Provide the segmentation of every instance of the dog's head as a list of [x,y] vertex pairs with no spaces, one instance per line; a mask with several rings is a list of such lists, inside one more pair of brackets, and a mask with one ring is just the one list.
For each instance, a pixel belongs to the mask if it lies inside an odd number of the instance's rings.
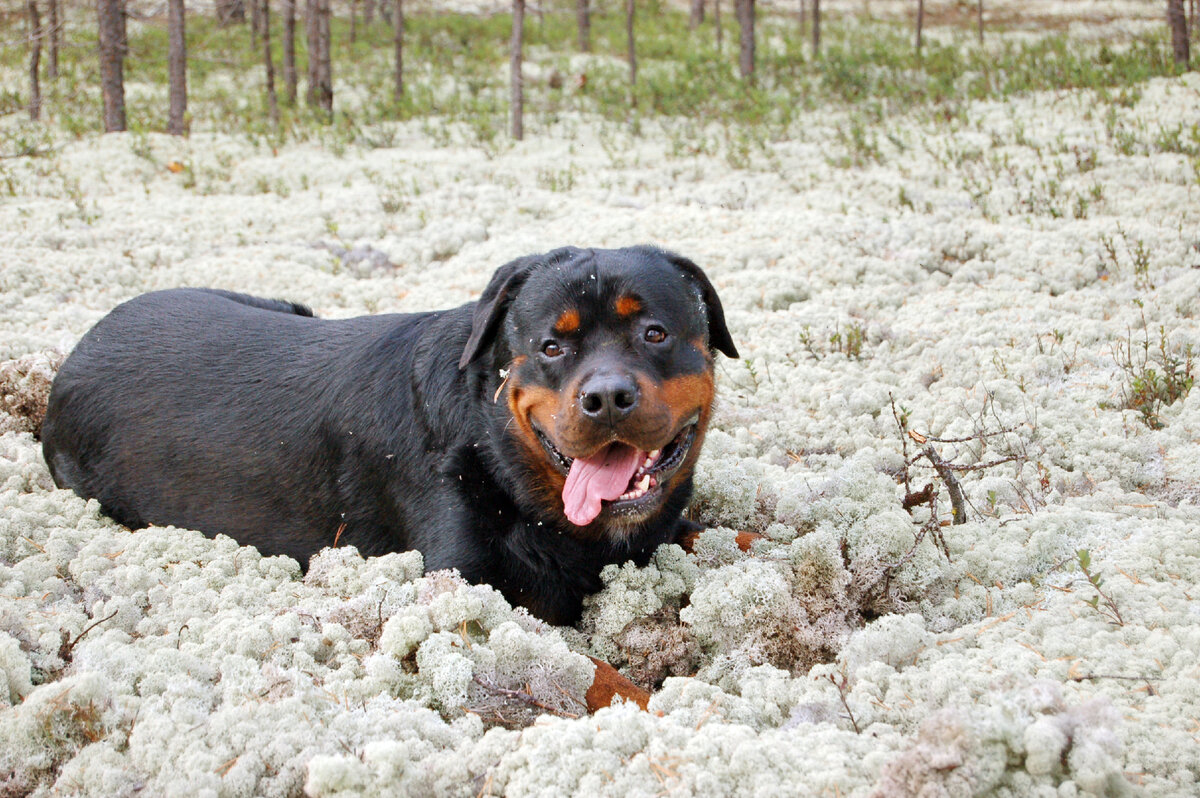
[[652,521],[689,480],[712,411],[714,351],[737,357],[717,294],[700,268],[685,258],[649,246],[614,250],[564,249],[511,262],[497,271],[474,310],[472,331],[460,361],[460,368],[495,368],[495,404],[505,407],[505,438],[514,442],[527,473],[527,494],[539,507],[567,519],[582,536],[622,540],[631,528]]

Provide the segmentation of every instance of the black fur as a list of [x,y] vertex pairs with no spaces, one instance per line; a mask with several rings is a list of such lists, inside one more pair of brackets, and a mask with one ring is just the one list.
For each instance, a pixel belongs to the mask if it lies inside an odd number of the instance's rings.
[[619,535],[583,537],[528,484],[535,478],[517,451],[510,410],[499,396],[505,379],[501,372],[524,345],[510,311],[517,296],[529,307],[546,307],[547,296],[565,289],[563,272],[617,275],[634,285],[669,266],[685,278],[659,291],[720,350],[736,357],[715,292],[698,268],[678,256],[645,247],[614,251],[562,250],[513,262],[498,270],[480,301],[442,312],[318,320],[303,305],[205,289],[174,289],[142,295],[117,307],[82,338],[54,381],[43,431],[44,455],[57,484],[98,500],[106,513],[131,528],[167,524],[227,535],[268,555],[286,554],[302,562],[336,539],[369,555],[416,548],[424,554],[426,569],[458,568],[467,580],[490,583],[550,623],[569,623],[578,618],[582,597],[598,588],[601,566],[631,558],[640,561],[687,526],[680,516],[692,492],[690,473],[653,517]]

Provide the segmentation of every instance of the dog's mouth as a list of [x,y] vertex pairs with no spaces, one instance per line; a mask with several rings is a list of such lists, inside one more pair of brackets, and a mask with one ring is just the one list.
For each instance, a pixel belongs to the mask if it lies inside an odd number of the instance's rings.
[[562,493],[565,516],[576,526],[587,526],[603,512],[619,517],[640,517],[648,514],[661,500],[663,487],[683,464],[695,440],[699,415],[689,419],[671,441],[660,449],[645,451],[621,441],[613,441],[586,458],[571,458],[562,453],[545,434],[535,428],[536,433],[552,464],[567,476]]

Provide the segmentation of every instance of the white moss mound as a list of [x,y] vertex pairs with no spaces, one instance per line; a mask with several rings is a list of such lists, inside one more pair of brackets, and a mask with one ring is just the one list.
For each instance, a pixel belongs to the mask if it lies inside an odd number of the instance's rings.
[[[15,196],[0,205],[0,433],[0,794],[185,795],[1050,795],[1196,794],[1200,642],[1200,393],[1147,406],[1147,369],[1188,369],[1187,346],[1200,346],[1200,214],[1193,138],[1200,86],[1195,74],[1148,83],[1137,98],[1066,92],[969,106],[955,119],[894,118],[870,131],[879,154],[864,168],[844,169],[848,116],[833,108],[803,117],[790,140],[764,143],[745,169],[610,130],[602,143],[581,119],[493,156],[436,145],[414,126],[394,129],[394,149],[327,151],[301,143],[273,150],[225,135],[73,138],[51,127],[55,148],[44,157],[4,160],[4,185]],[[564,244],[616,246],[656,242],[696,258],[718,286],[742,360],[719,362],[720,404],[698,469],[695,514],[709,525],[692,556],[666,545],[646,568],[611,566],[579,629],[553,629],[451,573],[425,574],[415,553],[363,560],[351,549],[325,551],[302,578],[298,564],[178,528],[128,532],[70,493],[54,490],[30,425],[53,361],[112,306],[144,290],[203,284],[308,302],[323,316],[432,309],[470,300],[507,258]],[[648,714],[622,705],[584,716],[593,653],[656,689]],[[904,463],[927,448],[957,469],[967,523],[950,526],[952,499],[930,458]],[[740,530],[766,535],[748,554],[734,544]],[[1088,549],[1095,585],[1077,567],[1077,550]],[[170,160],[192,165],[192,182],[164,168]]]

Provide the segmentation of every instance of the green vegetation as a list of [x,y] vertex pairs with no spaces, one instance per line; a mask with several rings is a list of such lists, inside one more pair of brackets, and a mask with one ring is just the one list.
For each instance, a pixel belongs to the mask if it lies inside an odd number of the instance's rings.
[[[533,133],[561,121],[565,113],[587,111],[636,133],[642,121],[653,118],[667,125],[676,153],[721,152],[733,165],[744,165],[765,142],[798,134],[791,125],[798,112],[835,102],[852,111],[832,163],[851,167],[882,160],[880,143],[867,127],[890,113],[919,108],[941,122],[960,123],[965,101],[1050,89],[1092,88],[1116,105],[1136,103],[1139,82],[1175,72],[1165,35],[1142,36],[1121,47],[1073,42],[1058,34],[1031,41],[1006,41],[996,36],[982,49],[966,31],[955,43],[927,41],[918,63],[906,24],[827,21],[821,55],[816,61],[794,18],[765,16],[760,21],[757,75],[753,87],[736,79],[735,25],[727,19],[724,51],[717,51],[712,20],[689,32],[685,14],[653,5],[637,17],[639,80],[631,92],[625,65],[624,17],[618,13],[596,13],[592,23],[593,58],[577,58],[573,12],[558,6],[526,20],[526,61],[540,75],[526,84],[527,125]],[[408,16],[405,48],[406,96],[398,106],[392,99],[391,30],[383,22],[358,26],[357,40],[350,45],[348,19],[333,20],[335,113],[331,120],[303,105],[304,41],[300,25],[297,38],[301,101],[293,107],[283,100],[278,129],[268,120],[260,48],[252,46],[248,24],[220,28],[209,14],[188,16],[190,129],[236,131],[264,142],[314,138],[332,146],[389,146],[392,140],[373,125],[392,120],[423,119],[440,141],[476,145],[493,154],[507,144],[509,15],[422,14]],[[130,23],[126,72],[129,125],[131,131],[162,131],[166,128],[167,40],[165,19]],[[94,30],[80,25],[62,54],[60,80],[43,84],[45,114],[76,136],[100,130],[101,102],[96,74]],[[1113,119],[1112,134],[1164,150],[1194,153],[1197,148],[1196,128],[1148,132],[1140,138]],[[1053,208],[1053,214],[1086,215],[1089,197],[1056,197],[1052,188],[1031,202]],[[22,47],[0,50],[0,69],[21,75],[26,55]],[[21,92],[0,90],[0,112],[15,112],[24,101]],[[275,14],[273,40],[279,65],[280,20]]]
[[1092,572],[1091,567],[1090,552],[1085,549],[1079,549],[1077,553],[1077,563],[1081,572],[1095,591],[1095,595],[1084,602],[1102,615],[1111,623],[1118,626],[1123,626],[1124,622],[1118,607],[1112,597],[1102,589],[1103,580],[1100,575]]
[[1162,409],[1187,396],[1194,385],[1195,377],[1194,351],[1190,344],[1179,347],[1171,345],[1165,326],[1159,326],[1157,346],[1151,343],[1149,331],[1145,330],[1142,342],[1134,343],[1131,335],[1123,342],[1118,341],[1114,346],[1116,363],[1125,377],[1122,386],[1124,408],[1138,411],[1144,423],[1153,430],[1165,426],[1159,417]]

